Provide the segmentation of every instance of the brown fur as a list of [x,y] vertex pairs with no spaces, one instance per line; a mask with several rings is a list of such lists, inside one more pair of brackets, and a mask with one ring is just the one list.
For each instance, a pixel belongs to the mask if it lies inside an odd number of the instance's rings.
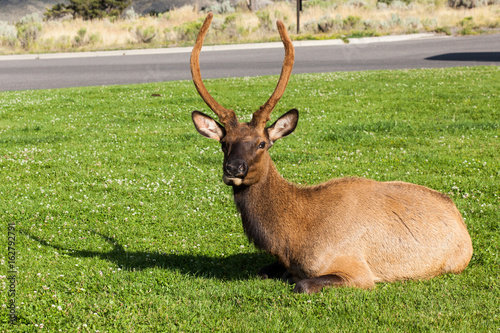
[[[272,254],[278,261],[295,279],[297,292],[315,292],[328,285],[339,286],[343,285],[370,289],[377,282],[387,282],[410,279],[426,279],[445,273],[460,273],[468,264],[472,255],[471,240],[460,214],[454,204],[446,195],[422,186],[401,182],[381,182],[360,178],[349,178],[335,179],[319,185],[310,187],[300,187],[290,183],[279,175],[268,153],[266,149],[253,156],[246,156],[252,165],[249,169],[249,179],[245,179],[242,186],[233,186],[235,203],[241,214],[244,231],[256,246]],[[225,161],[229,159],[239,143],[266,140],[266,135],[258,134],[243,123],[241,128],[222,138],[230,148],[225,154]]]
[[278,261],[261,269],[258,274],[265,278],[291,275],[296,283],[295,292],[315,293],[328,286],[348,286],[371,289],[376,283],[410,279],[425,279],[446,273],[459,273],[465,269],[471,258],[473,249],[470,237],[461,216],[453,202],[443,194],[422,186],[401,182],[381,182],[360,178],[335,179],[313,187],[300,187],[290,183],[280,176],[271,160],[268,150],[275,141],[292,133],[298,123],[298,110],[290,110],[269,127],[264,128],[274,107],[283,94],[293,66],[294,50],[283,24],[278,21],[278,29],[285,47],[285,59],[278,85],[270,99],[255,113],[249,123],[239,123],[234,112],[219,105],[210,95],[202,83],[198,57],[212,17],[209,13],[202,27],[191,57],[191,67],[196,88],[209,107],[217,114],[223,126],[210,117],[195,110],[192,115],[194,124],[200,134],[221,142],[224,154],[223,181],[233,187],[235,203],[241,214],[244,231],[254,244],[275,256]]

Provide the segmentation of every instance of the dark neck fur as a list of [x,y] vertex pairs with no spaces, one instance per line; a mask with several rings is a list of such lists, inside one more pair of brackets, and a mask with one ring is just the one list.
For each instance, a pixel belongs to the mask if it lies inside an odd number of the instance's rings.
[[[286,251],[287,245],[289,241],[287,234],[283,231],[287,223],[293,223],[291,218],[286,218],[287,215],[294,214],[296,207],[291,204],[298,189],[293,185],[280,176],[269,157],[267,170],[258,182],[249,186],[245,186],[233,187],[234,199],[237,207],[241,214],[243,227],[248,238],[258,247],[280,257],[287,254],[281,252]],[[281,220],[277,221],[280,216]]]

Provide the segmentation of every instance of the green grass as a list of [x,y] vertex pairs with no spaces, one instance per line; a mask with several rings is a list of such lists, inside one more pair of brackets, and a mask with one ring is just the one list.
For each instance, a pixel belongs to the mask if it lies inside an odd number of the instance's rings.
[[[17,307],[19,322],[10,327],[7,311],[7,251],[1,253],[0,331],[125,332],[147,331],[306,332],[498,332],[500,325],[500,184],[500,79],[500,67],[485,67],[422,70],[358,72],[292,76],[287,92],[271,117],[275,118],[294,106],[301,112],[297,132],[275,144],[271,153],[281,173],[289,180],[303,184],[315,184],[330,178],[350,175],[385,180],[401,180],[425,185],[449,194],[462,212],[474,243],[474,255],[468,268],[460,275],[446,275],[427,281],[411,281],[378,285],[374,290],[330,289],[315,295],[293,295],[292,286],[279,281],[258,280],[256,270],[273,259],[248,244],[229,189],[221,180],[222,155],[216,142],[200,137],[189,120],[192,109],[208,112],[190,81],[153,84],[0,93],[0,192],[0,247],[7,249],[7,224],[16,223]],[[206,86],[221,104],[234,109],[244,120],[266,100],[277,82],[275,77],[209,80]]]

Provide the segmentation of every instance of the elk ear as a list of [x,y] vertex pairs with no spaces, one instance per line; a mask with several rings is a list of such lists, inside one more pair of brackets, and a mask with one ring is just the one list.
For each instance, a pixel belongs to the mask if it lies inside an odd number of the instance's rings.
[[220,141],[224,137],[226,133],[225,128],[209,116],[202,113],[198,111],[192,111],[192,119],[196,129],[202,135],[208,138],[214,139]]
[[274,123],[269,127],[267,129],[270,140],[273,142],[292,133],[295,129],[297,125],[298,121],[298,112],[296,109],[292,109],[282,116]]

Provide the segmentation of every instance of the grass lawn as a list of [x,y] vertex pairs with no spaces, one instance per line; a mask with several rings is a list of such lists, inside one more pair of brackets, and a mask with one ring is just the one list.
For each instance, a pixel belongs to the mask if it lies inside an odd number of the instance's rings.
[[[401,180],[428,186],[451,196],[464,217],[473,241],[474,255],[468,268],[461,275],[446,275],[431,280],[380,284],[373,290],[329,289],[314,295],[298,295],[291,292],[293,286],[274,280],[259,280],[255,272],[273,259],[251,246],[242,231],[240,217],[233,204],[231,189],[222,183],[222,155],[218,143],[198,135],[189,116],[193,109],[209,112],[190,81],[153,84],[0,93],[0,196],[1,294],[0,331],[131,332],[148,331],[305,332],[499,332],[500,322],[500,67],[486,67],[293,75],[285,95],[272,116],[273,120],[293,106],[301,113],[296,133],[276,143],[270,152],[280,172],[289,180],[303,184],[315,184],[337,176],[360,176],[383,180]],[[254,78],[207,80],[206,85],[218,101],[246,120],[272,93],[277,76]],[[9,225],[13,225],[16,273],[17,324],[9,325],[10,280],[8,247]]]

